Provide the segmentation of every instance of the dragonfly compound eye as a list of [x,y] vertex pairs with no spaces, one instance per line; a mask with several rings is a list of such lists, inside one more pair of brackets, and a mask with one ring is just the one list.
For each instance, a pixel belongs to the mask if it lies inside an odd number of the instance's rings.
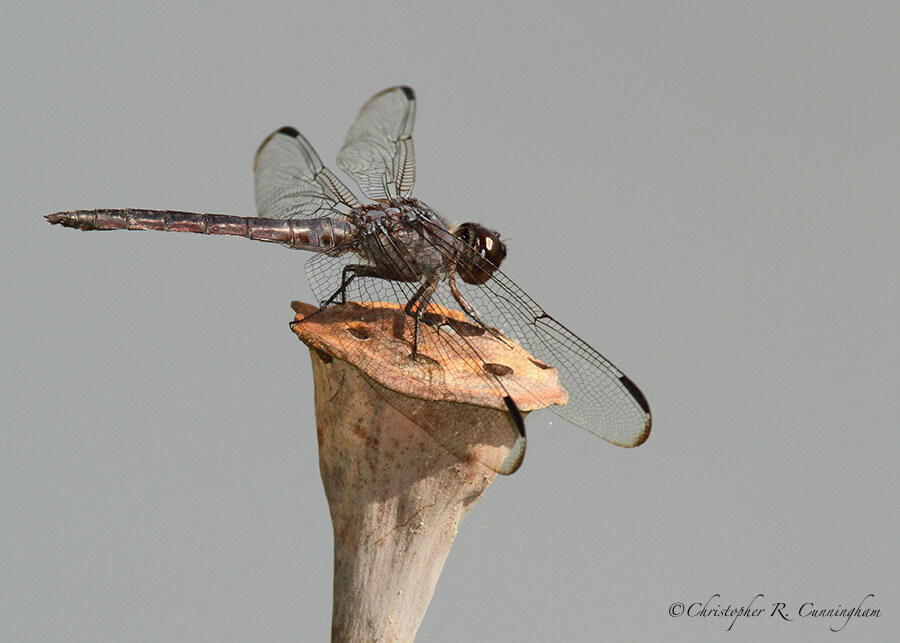
[[484,284],[490,277],[506,256],[506,248],[497,232],[475,223],[463,223],[456,229],[455,234],[463,243],[468,250],[464,253],[457,268],[460,276],[466,283],[477,285]]

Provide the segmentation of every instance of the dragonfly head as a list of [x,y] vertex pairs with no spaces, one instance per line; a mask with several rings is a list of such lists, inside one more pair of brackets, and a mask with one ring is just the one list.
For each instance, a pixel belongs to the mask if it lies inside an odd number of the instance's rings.
[[500,239],[499,233],[476,223],[469,222],[459,225],[454,231],[454,235],[463,242],[464,247],[468,248],[457,267],[457,272],[466,283],[477,285],[484,284],[492,275],[506,256],[506,246]]

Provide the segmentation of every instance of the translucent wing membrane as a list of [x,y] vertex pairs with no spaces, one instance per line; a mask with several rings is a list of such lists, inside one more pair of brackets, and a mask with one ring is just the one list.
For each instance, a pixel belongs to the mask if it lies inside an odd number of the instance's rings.
[[[485,281],[474,285],[455,279],[455,285],[462,300],[470,306],[470,315],[486,326],[496,328],[516,341],[539,359],[558,370],[560,382],[570,396],[566,405],[550,407],[554,412],[573,423],[619,446],[632,447],[640,445],[649,437],[651,417],[648,403],[639,388],[607,359],[550,315],[500,270],[494,267]],[[477,266],[480,259],[471,249],[463,248],[458,265]]]
[[415,166],[412,136],[415,114],[415,97],[411,88],[403,86],[384,90],[370,99],[363,107],[349,131],[337,159],[338,166],[353,178],[366,196],[376,201],[387,201],[398,196],[410,196],[415,180]]
[[573,423],[619,446],[632,447],[640,445],[649,437],[651,422],[649,406],[643,394],[633,382],[597,351],[548,314],[501,271],[496,270],[485,284],[478,286],[460,283],[459,289],[464,299],[474,306],[478,317],[487,325],[496,327],[513,338],[539,359],[558,369],[560,382],[569,394],[567,405],[550,407],[554,412]]
[[344,215],[361,206],[352,193],[322,162],[310,143],[294,128],[284,127],[270,135],[262,144],[257,152],[254,164],[256,200],[259,216],[265,218],[303,218]]

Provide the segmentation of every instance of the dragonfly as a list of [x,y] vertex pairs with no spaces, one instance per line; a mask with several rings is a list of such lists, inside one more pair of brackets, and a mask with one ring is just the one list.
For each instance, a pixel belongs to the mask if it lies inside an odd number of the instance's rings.
[[[466,320],[466,328],[502,341],[512,340],[558,372],[559,382],[568,395],[567,403],[550,407],[557,415],[616,445],[633,448],[648,440],[652,417],[646,398],[634,382],[596,350],[555,319],[499,269],[508,251],[498,232],[473,221],[454,225],[412,194],[416,175],[413,139],[416,99],[412,88],[399,85],[380,92],[367,101],[350,128],[336,161],[339,168],[351,177],[368,202],[363,201],[323,163],[311,144],[293,127],[282,127],[267,137],[256,152],[254,168],[257,217],[128,208],[78,210],[45,215],[50,223],[85,230],[155,230],[238,236],[313,252],[306,264],[307,279],[323,310],[358,302],[390,302],[400,309],[409,327],[404,337],[412,360],[448,355],[465,362],[501,401],[515,443],[502,463],[488,465],[500,474],[512,474],[523,462],[526,440],[522,406],[541,407],[540,393],[519,386],[494,364],[488,364],[468,332],[461,332],[460,317]],[[399,410],[415,422],[418,407],[392,401]],[[438,435],[432,436],[455,454],[461,447]],[[451,310],[463,313],[452,318],[446,312]]]

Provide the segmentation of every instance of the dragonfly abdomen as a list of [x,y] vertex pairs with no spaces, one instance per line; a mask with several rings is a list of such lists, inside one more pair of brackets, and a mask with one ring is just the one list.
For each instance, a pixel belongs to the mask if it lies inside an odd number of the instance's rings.
[[154,230],[216,235],[240,236],[250,239],[281,244],[293,248],[314,251],[328,251],[341,244],[353,234],[353,229],[346,222],[325,217],[306,219],[283,219],[248,217],[229,215],[134,209],[99,209],[95,210],[80,210],[46,215],[46,219],[51,223],[84,230]]

